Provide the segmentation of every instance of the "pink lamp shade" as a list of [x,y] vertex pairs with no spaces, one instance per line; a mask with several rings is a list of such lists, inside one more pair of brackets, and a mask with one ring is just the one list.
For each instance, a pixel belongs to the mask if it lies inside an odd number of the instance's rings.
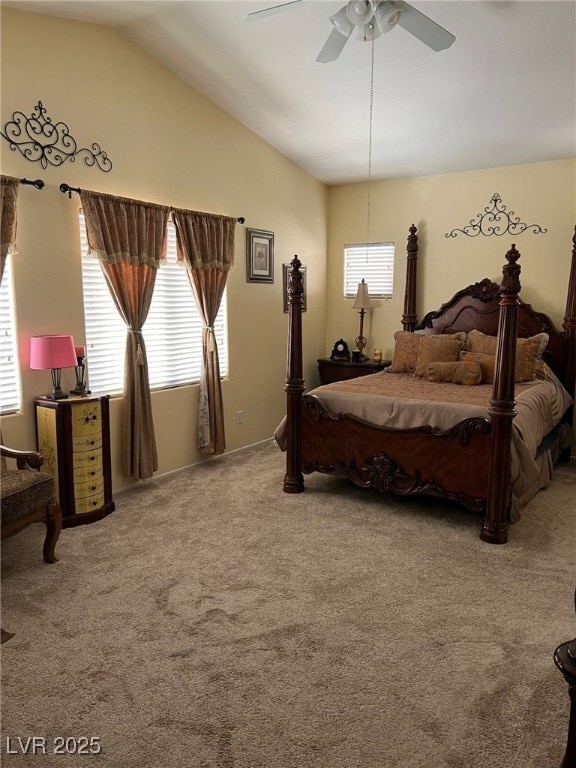
[[46,335],[42,336],[32,336],[30,342],[30,369],[43,370],[67,368],[76,366],[77,361],[73,338],[71,335]]

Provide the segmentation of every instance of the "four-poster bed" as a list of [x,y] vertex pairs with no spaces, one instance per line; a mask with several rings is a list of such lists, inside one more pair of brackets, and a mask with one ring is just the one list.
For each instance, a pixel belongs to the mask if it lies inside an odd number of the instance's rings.
[[[550,480],[553,463],[560,457],[569,458],[576,369],[576,227],[574,232],[571,268],[563,330],[557,330],[550,319],[519,299],[520,279],[519,253],[513,245],[506,255],[501,286],[486,278],[458,292],[438,310],[429,313],[418,324],[416,313],[418,241],[416,227],[412,226],[408,237],[406,283],[401,335],[421,349],[436,344],[453,344],[461,361],[473,343],[492,344],[492,355],[475,355],[474,360],[492,359],[493,371],[490,376],[474,362],[486,382],[475,387],[440,382],[431,375],[438,365],[414,369],[399,373],[383,372],[353,380],[320,387],[306,394],[302,370],[302,275],[298,256],[291,263],[288,289],[289,319],[286,390],[288,412],[276,438],[286,451],[285,493],[297,493],[304,490],[303,474],[318,472],[349,478],[358,485],[401,495],[424,494],[450,499],[482,515],[480,538],[488,543],[506,543],[509,523],[536,492]],[[533,375],[525,370],[527,349],[536,349]],[[413,387],[420,387],[411,399],[409,393]]]

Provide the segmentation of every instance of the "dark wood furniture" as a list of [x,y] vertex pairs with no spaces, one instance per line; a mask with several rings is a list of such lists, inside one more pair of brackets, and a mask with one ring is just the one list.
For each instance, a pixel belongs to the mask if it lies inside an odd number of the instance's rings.
[[[288,287],[289,317],[286,390],[287,395],[285,492],[296,493],[304,490],[303,474],[316,471],[349,478],[358,485],[399,494],[429,494],[454,500],[482,514],[480,538],[486,542],[500,544],[507,542],[509,524],[512,421],[515,415],[514,387],[516,339],[546,332],[550,338],[544,357],[570,394],[574,396],[576,373],[576,227],[573,239],[572,261],[563,331],[557,330],[550,319],[519,299],[520,283],[519,253],[514,246],[507,253],[500,287],[487,278],[460,291],[438,310],[427,314],[419,325],[415,314],[418,243],[416,226],[412,226],[408,237],[406,285],[402,324],[405,331],[431,329],[437,333],[477,330],[498,337],[495,372],[490,406],[487,419],[466,419],[445,432],[426,426],[404,430],[377,426],[345,413],[333,414],[314,395],[304,395],[302,356],[302,278],[298,256],[292,260]],[[571,425],[573,412],[571,407],[562,418]]]
[[[33,451],[22,451],[0,446],[0,453],[2,457],[1,484],[2,495],[1,508],[1,539],[3,540],[16,534],[34,522],[43,522],[46,526],[46,535],[43,548],[43,556],[46,563],[56,563],[55,547],[62,527],[62,511],[53,498],[54,488],[53,478],[46,471],[38,472],[44,461],[40,453]],[[4,461],[5,458],[15,459],[17,468],[13,470],[7,467]]]
[[[566,751],[560,768],[576,768],[576,637],[573,641],[561,644],[555,651],[554,656],[554,660],[558,668],[562,673],[569,687],[570,711]],[[576,608],[576,591],[575,593],[575,610]]]
[[325,384],[346,380],[379,372],[389,365],[391,361],[379,361],[369,360],[362,362],[355,362],[343,360],[337,360],[330,358],[322,358],[317,360],[320,383]]
[[98,520],[111,513],[115,507],[112,497],[109,425],[109,396],[94,396],[87,397],[72,397],[62,400],[53,400],[38,397],[35,402],[37,436],[38,447],[45,459],[45,470],[55,478],[55,496],[62,508],[64,528]]
[[[46,563],[54,563],[58,560],[55,554],[55,549],[62,527],[62,512],[59,505],[54,500],[54,480],[50,474],[38,471],[43,463],[43,457],[37,452],[15,450],[0,445],[1,463],[0,483],[1,497],[1,539],[3,540],[16,534],[35,522],[43,522],[46,526],[46,534],[43,547],[43,558]],[[1,628],[1,643],[5,642],[15,635]],[[16,469],[8,468],[6,458],[16,460]]]

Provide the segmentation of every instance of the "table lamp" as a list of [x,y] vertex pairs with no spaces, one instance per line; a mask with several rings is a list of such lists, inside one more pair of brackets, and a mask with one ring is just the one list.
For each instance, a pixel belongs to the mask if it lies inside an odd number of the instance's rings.
[[63,392],[60,385],[62,368],[73,367],[77,366],[77,361],[73,338],[69,335],[45,335],[31,337],[30,344],[30,368],[36,370],[51,370],[53,392],[46,395],[47,398],[56,400],[68,398],[68,394]]
[[355,339],[356,346],[359,351],[360,360],[364,362],[367,358],[363,353],[367,341],[363,334],[363,323],[365,311],[373,308],[374,306],[370,298],[367,285],[364,279],[362,279],[361,283],[359,283],[356,297],[352,308],[359,310],[360,318],[360,327],[359,336]]

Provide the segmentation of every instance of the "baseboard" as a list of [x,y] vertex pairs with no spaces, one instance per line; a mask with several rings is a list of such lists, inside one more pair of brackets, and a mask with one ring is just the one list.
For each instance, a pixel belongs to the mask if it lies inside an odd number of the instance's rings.
[[163,473],[154,475],[153,477],[142,480],[132,485],[125,486],[119,489],[113,489],[114,498],[124,492],[131,490],[135,487],[140,487],[145,484],[183,472],[192,468],[201,466],[214,460],[221,460],[240,452],[265,444],[274,442],[274,438],[267,438],[265,439],[230,451],[226,451],[222,454],[210,456],[207,455],[206,459]]

